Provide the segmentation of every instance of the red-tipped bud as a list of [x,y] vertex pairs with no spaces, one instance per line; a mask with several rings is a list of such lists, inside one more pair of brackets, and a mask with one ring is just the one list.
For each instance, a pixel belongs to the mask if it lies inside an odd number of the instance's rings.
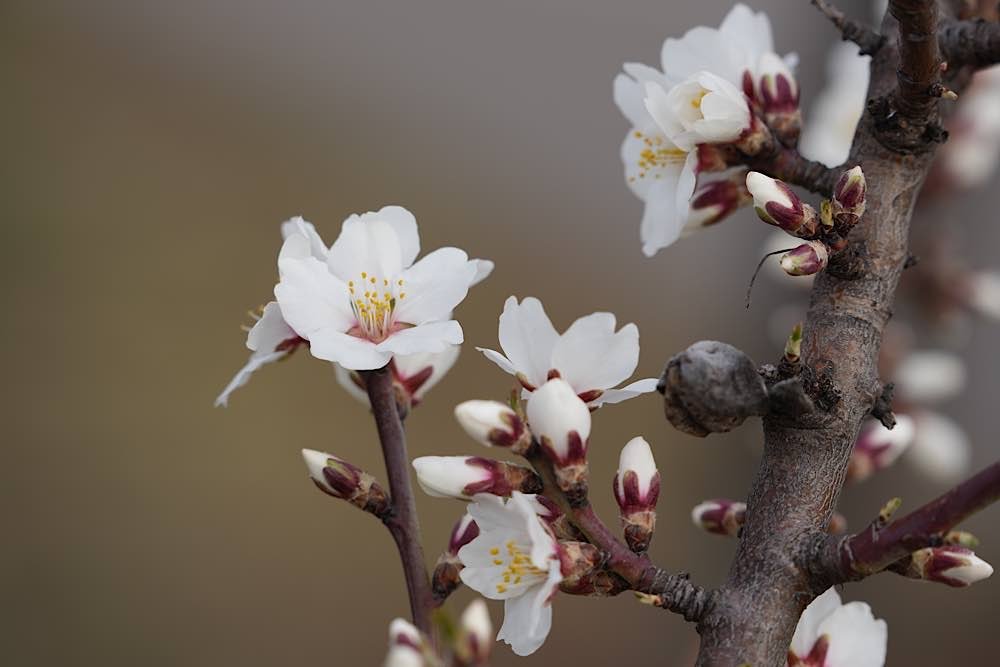
[[803,238],[814,236],[817,232],[820,222],[818,213],[809,204],[804,204],[788,185],[779,180],[771,178],[759,172],[750,171],[746,178],[746,186],[753,199],[756,213],[766,223],[780,227],[790,234]]
[[594,593],[593,588],[594,581],[592,576],[604,557],[599,549],[590,543],[579,541],[565,541],[559,543],[559,555],[561,572],[564,576],[559,589],[572,594],[589,595]]
[[992,575],[993,569],[990,564],[976,556],[971,550],[964,547],[950,546],[930,547],[913,552],[908,565],[902,574],[911,578],[942,583],[954,587],[966,587]]
[[614,482],[614,494],[620,510],[620,515],[627,543],[634,552],[643,552],[647,550],[655,528],[656,515],[655,508],[660,488],[660,477],[648,443],[640,436],[629,441],[621,452],[619,466]]
[[448,548],[439,558],[431,577],[432,589],[437,600],[444,600],[460,585],[460,573],[464,566],[458,556],[458,551],[479,536],[480,531],[478,525],[469,514],[465,514],[455,525],[450,536]]
[[455,654],[463,667],[471,667],[487,664],[494,639],[493,634],[493,628],[488,609],[484,600],[480,598],[470,603],[460,618],[457,636],[455,640]]
[[746,186],[746,172],[740,171],[727,178],[709,182],[701,186],[695,193],[691,203],[691,208],[685,233],[698,228],[710,226],[722,220],[741,207],[753,200]]
[[915,425],[913,419],[905,415],[896,415],[896,424],[892,430],[888,429],[876,420],[870,420],[863,425],[859,436],[852,451],[847,473],[847,482],[859,482],[865,480],[876,472],[889,466],[912,444],[915,436]]
[[531,394],[527,407],[527,416],[530,428],[538,440],[544,453],[553,461],[559,488],[569,494],[580,495],[586,492],[587,471],[586,450],[591,428],[591,414],[589,409],[567,382],[557,377],[549,380]]
[[725,499],[715,499],[703,502],[695,507],[692,511],[692,519],[694,524],[706,532],[719,535],[736,537],[745,519],[746,509],[746,503]]
[[312,480],[319,489],[331,496],[345,500],[358,507],[379,517],[386,516],[390,508],[388,493],[376,482],[374,477],[361,469],[339,458],[326,453],[303,448],[302,455]]
[[826,245],[819,241],[809,241],[782,255],[780,265],[786,274],[793,276],[803,276],[816,274],[827,266],[829,259],[829,253]]
[[459,550],[478,536],[480,532],[478,525],[469,514],[464,514],[454,526],[449,538],[448,553],[457,556]]
[[765,120],[781,141],[787,145],[793,145],[797,142],[801,129],[801,112],[799,108],[799,88],[793,74],[783,59],[769,51],[761,57],[758,67],[757,82],[754,99]]
[[508,447],[518,453],[523,453],[531,443],[531,435],[516,412],[506,405],[495,401],[471,400],[459,404],[455,409],[455,417],[467,434],[479,443],[487,446]]
[[384,667],[420,667],[427,664],[427,658],[434,655],[429,643],[419,630],[403,619],[397,618],[390,624],[389,633],[389,648]]
[[866,179],[860,166],[856,166],[842,173],[834,188],[834,196],[832,202],[832,212],[834,221],[839,233],[843,235],[860,219],[866,208]]
[[416,472],[418,482],[423,490],[430,496],[463,499],[467,500],[479,493],[487,493],[500,496],[509,496],[514,490],[526,493],[538,493],[541,489],[541,480],[535,472],[528,468],[481,457],[469,456],[428,456],[416,458],[412,464]]

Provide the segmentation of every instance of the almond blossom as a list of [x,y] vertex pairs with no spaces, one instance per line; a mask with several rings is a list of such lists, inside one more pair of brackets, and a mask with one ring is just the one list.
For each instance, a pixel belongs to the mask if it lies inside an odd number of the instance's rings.
[[811,603],[802,614],[795,631],[788,654],[788,667],[882,667],[885,661],[887,641],[887,626],[884,620],[874,618],[869,605],[862,602],[852,602],[843,604],[837,591],[831,587]]
[[870,57],[861,55],[857,46],[850,42],[841,42],[834,46],[828,58],[827,71],[828,83],[816,98],[807,115],[798,147],[802,155],[832,167],[842,164],[848,157],[856,128],[864,110],[870,73]]
[[[746,202],[736,193],[727,202],[705,201],[708,211],[701,214],[692,199],[700,173],[725,169],[696,148],[700,144],[735,141],[753,123],[745,94],[753,95],[759,78],[774,79],[777,70],[769,20],[764,13],[755,13],[743,4],[736,4],[718,28],[696,27],[679,39],[667,38],[662,49],[662,72],[640,63],[628,63],[614,81],[614,101],[631,125],[620,150],[628,186],[646,205],[639,231],[645,256],[652,256],[685,235],[719,220],[718,210],[730,211]],[[788,79],[795,57],[785,57],[781,74]]]
[[503,354],[490,349],[477,348],[503,370],[517,377],[528,395],[552,377],[561,377],[592,409],[604,404],[616,403],[655,390],[656,378],[639,380],[619,389],[612,388],[627,379],[634,371],[638,363],[639,351],[638,328],[630,323],[615,332],[616,320],[614,314],[599,312],[579,318],[561,335],[557,332],[538,299],[529,297],[520,302],[512,296],[506,300],[499,322],[499,341]]
[[524,656],[535,652],[543,643],[551,628],[552,616],[551,601],[563,577],[557,540],[551,529],[538,515],[539,505],[532,496],[515,491],[508,500],[485,494],[478,495],[469,507],[469,514],[479,527],[479,535],[460,550],[458,555],[464,566],[460,574],[461,581],[488,599],[504,600],[504,621],[496,639],[509,643],[516,654]]

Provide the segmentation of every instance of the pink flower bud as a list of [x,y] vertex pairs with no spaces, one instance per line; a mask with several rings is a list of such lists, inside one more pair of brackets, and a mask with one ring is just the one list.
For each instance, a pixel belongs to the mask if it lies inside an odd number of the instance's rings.
[[866,179],[860,166],[856,166],[841,175],[834,188],[834,196],[832,202],[832,214],[838,232],[843,236],[856,224],[866,209]]
[[825,268],[829,259],[829,253],[826,246],[821,241],[809,241],[782,255],[780,262],[780,266],[788,275],[795,276],[813,275]]
[[911,578],[942,583],[954,587],[965,587],[992,575],[993,569],[990,564],[976,556],[973,551],[964,547],[950,546],[930,547],[916,551],[911,554],[910,562],[903,574]]
[[469,514],[464,514],[460,520],[454,526],[450,536],[448,550],[449,553],[457,556],[459,550],[478,536],[480,531],[477,524]]
[[517,413],[509,407],[496,401],[470,400],[457,405],[454,413],[457,420],[468,435],[481,444],[488,446],[507,447],[517,450],[523,450],[531,443],[531,437]]
[[455,646],[456,654],[462,665],[473,666],[487,664],[493,640],[493,628],[488,609],[484,600],[480,598],[470,603],[461,616],[459,623],[459,631]]
[[765,114],[772,113],[791,113],[798,110],[799,100],[799,91],[796,79],[783,59],[773,52],[767,52],[762,56],[758,65],[756,93],[755,100]]
[[565,493],[582,494],[586,492],[587,465],[586,458],[586,448],[591,429],[591,413],[586,403],[580,399],[570,385],[560,378],[552,378],[531,394],[527,407],[527,415],[530,429],[538,440],[543,451],[554,462],[557,482]]
[[403,619],[397,618],[390,624],[389,633],[389,648],[384,667],[421,667],[426,664],[425,657],[432,653],[426,640],[417,628]]
[[468,456],[427,456],[416,458],[412,464],[416,472],[418,482],[427,495],[469,500],[479,492],[508,497],[514,490],[530,493],[541,491],[541,480],[534,471],[524,467],[480,457]]
[[691,208],[685,233],[697,228],[706,227],[718,222],[752,200],[750,194],[745,185],[745,172],[739,172],[728,178],[709,182],[701,186],[695,193],[691,202]]
[[870,420],[863,425],[859,436],[852,451],[847,473],[847,481],[852,482],[861,482],[876,472],[889,466],[914,442],[915,426],[913,419],[905,415],[896,415],[896,424],[892,430],[888,429],[876,420]]
[[759,172],[750,171],[746,178],[746,186],[753,198],[755,210],[760,218],[766,223],[780,227],[790,234],[801,237],[809,237],[815,235],[820,223],[818,214],[812,207],[802,202],[789,186],[779,180],[771,178]]
[[387,492],[375,481],[374,477],[361,469],[335,456],[314,450],[302,449],[302,455],[312,480],[319,489],[331,496],[345,500],[366,511],[381,517],[389,511],[389,501]]
[[658,498],[660,486],[660,477],[648,443],[642,437],[637,437],[628,442],[621,452],[619,468],[614,481],[614,494],[620,509],[620,515],[627,543],[634,552],[640,553],[647,550],[655,528],[656,517],[655,506]]
[[705,531],[713,534],[736,537],[745,519],[746,503],[725,499],[714,499],[699,504],[692,511],[692,519],[695,525]]

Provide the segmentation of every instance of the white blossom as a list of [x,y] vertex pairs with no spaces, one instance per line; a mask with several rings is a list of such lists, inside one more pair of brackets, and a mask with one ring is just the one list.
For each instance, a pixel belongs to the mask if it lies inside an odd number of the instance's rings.
[[[420,353],[404,355],[394,355],[389,364],[395,385],[406,393],[410,400],[411,406],[415,407],[421,403],[428,392],[441,381],[457,361],[461,349],[461,345],[447,345],[443,351],[434,353]],[[365,405],[369,405],[369,399],[360,376],[357,372],[349,370],[338,364],[334,364],[335,375],[338,382],[347,393]]]
[[710,72],[700,71],[666,90],[659,84],[652,82],[646,84],[645,106],[650,115],[668,138],[682,150],[691,151],[700,143],[726,143],[735,141],[750,127],[751,119],[749,107],[743,92],[730,82]]
[[848,157],[856,128],[864,110],[870,73],[870,57],[860,55],[858,47],[852,42],[839,42],[833,48],[828,58],[827,73],[828,83],[816,98],[806,117],[798,148],[804,157],[819,161],[831,167],[841,165]]
[[835,588],[830,588],[811,603],[802,614],[795,631],[788,654],[788,666],[793,667],[799,665],[811,667],[882,667],[885,661],[887,642],[887,626],[884,620],[874,618],[869,605],[862,602],[851,602],[844,605]]
[[516,492],[507,500],[484,494],[477,496],[468,511],[479,527],[480,534],[460,550],[458,555],[464,566],[460,574],[462,582],[489,599],[505,600],[504,621],[497,638],[508,643],[517,655],[528,655],[540,648],[551,628],[552,616],[551,601],[562,579],[558,542],[551,530],[537,514],[532,497]]
[[499,322],[499,342],[504,355],[490,349],[477,348],[502,369],[518,378],[525,390],[530,393],[554,376],[562,377],[590,407],[619,402],[655,390],[657,379],[651,378],[637,381],[619,389],[611,389],[632,375],[638,363],[639,352],[638,329],[634,324],[628,324],[615,332],[616,320],[613,314],[599,312],[577,319],[562,335],[556,331],[538,299],[529,296],[519,303],[514,296],[507,298]]

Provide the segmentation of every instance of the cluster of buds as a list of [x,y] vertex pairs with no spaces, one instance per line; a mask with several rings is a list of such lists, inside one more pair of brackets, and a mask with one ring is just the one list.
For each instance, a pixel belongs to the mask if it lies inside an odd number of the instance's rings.
[[962,546],[947,545],[939,547],[929,547],[913,552],[903,566],[895,568],[900,574],[913,579],[942,583],[954,587],[965,587],[991,576],[994,570],[990,564],[976,556],[972,550]]
[[896,425],[890,430],[876,420],[870,420],[864,424],[852,451],[847,472],[847,481],[855,483],[865,480],[876,472],[893,464],[898,458],[914,441],[916,429],[913,419],[905,415],[896,415]]
[[415,458],[412,464],[416,472],[418,482],[423,490],[432,497],[454,498],[468,500],[478,493],[487,493],[499,496],[510,496],[512,492],[537,493],[542,489],[541,480],[534,471],[526,467],[475,456],[427,456]]
[[763,222],[779,227],[790,235],[807,241],[783,255],[780,261],[782,269],[788,274],[794,276],[814,275],[826,267],[832,254],[846,248],[848,234],[864,213],[866,205],[866,180],[859,165],[841,174],[834,190],[834,199],[823,201],[819,212],[796,195],[786,183],[757,172],[748,172],[745,185],[753,198],[755,210]]
[[553,378],[533,392],[527,406],[527,418],[531,429],[545,455],[552,461],[558,486],[572,502],[586,497],[588,471],[586,451],[591,429],[591,413],[586,403],[581,399],[567,382],[559,378]]
[[320,490],[329,495],[346,501],[380,518],[386,517],[391,509],[389,495],[373,476],[359,468],[335,456],[314,450],[302,449],[302,455],[311,479]]
[[746,511],[746,503],[725,499],[713,499],[701,503],[692,509],[692,519],[695,526],[709,533],[723,536],[736,537],[745,519]]
[[523,455],[532,444],[532,437],[520,415],[508,406],[496,401],[478,400],[470,400],[459,404],[455,409],[454,414],[460,425],[471,438],[483,445],[510,448],[514,454]]
[[445,600],[460,584],[459,574],[464,566],[458,556],[459,550],[478,536],[480,532],[478,525],[469,514],[464,514],[454,527],[450,535],[448,548],[438,559],[432,577],[432,589],[437,600]]
[[631,550],[637,553],[645,552],[648,548],[655,528],[656,516],[656,506],[660,489],[660,475],[656,467],[649,444],[641,437],[636,437],[627,443],[621,452],[619,466],[614,482],[614,495],[620,510],[620,516],[626,541]]
[[785,61],[774,52],[767,52],[761,56],[757,69],[755,82],[749,71],[745,71],[743,79],[744,92],[756,110],[763,115],[764,120],[781,142],[788,146],[793,146],[797,143],[801,128],[801,112],[799,108],[799,89],[795,78]]

